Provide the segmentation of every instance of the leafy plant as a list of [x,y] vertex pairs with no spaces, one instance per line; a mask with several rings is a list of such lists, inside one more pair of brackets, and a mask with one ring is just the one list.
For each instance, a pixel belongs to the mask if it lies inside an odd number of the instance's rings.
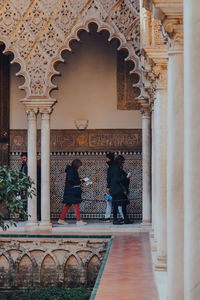
[[7,210],[10,216],[14,216],[18,214],[23,219],[27,218],[26,206],[27,198],[32,198],[32,195],[36,195],[36,189],[32,186],[34,183],[32,179],[28,176],[17,169],[13,169],[7,166],[0,166],[0,203],[1,207],[0,216],[0,227],[5,231],[11,224],[16,226],[16,222],[9,220],[9,223],[5,223],[5,214],[3,211]]
[[33,300],[37,299],[44,300],[88,300],[91,292],[85,287],[74,288],[54,287],[49,287],[45,288],[41,288],[37,290],[29,289],[23,292],[9,292],[2,295],[1,294],[1,299],[4,300]]

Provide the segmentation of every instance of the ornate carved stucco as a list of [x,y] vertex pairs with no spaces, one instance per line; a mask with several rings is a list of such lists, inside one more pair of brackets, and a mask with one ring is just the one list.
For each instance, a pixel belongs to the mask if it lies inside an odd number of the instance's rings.
[[79,40],[78,34],[79,30],[84,30],[89,31],[88,25],[92,22],[96,23],[99,31],[106,30],[110,33],[109,40],[116,38],[120,41],[119,49],[124,48],[128,50],[128,55],[127,59],[134,62],[134,67],[133,72],[138,75],[139,81],[133,85],[141,89],[141,79],[139,65],[140,39],[139,0],[55,0],[0,0],[0,41],[6,45],[5,52],[10,52],[14,53],[14,58],[13,62],[19,63],[21,68],[18,74],[24,76],[25,80],[24,84],[20,88],[25,90],[26,95],[24,100],[51,100],[50,92],[55,86],[51,83],[52,76],[58,73],[54,67],[55,62],[63,60],[61,54],[64,49],[70,50],[70,41],[74,39]]
[[7,238],[1,237],[0,250],[0,289],[9,289],[33,286],[45,286],[54,285],[59,283],[65,285],[81,284],[89,280],[94,282],[95,280],[105,253],[109,239],[92,239],[76,238],[76,239],[64,237],[58,238],[50,237],[43,238],[35,237],[17,237]]
[[133,68],[132,63],[129,61],[124,61],[124,55],[123,51],[119,51],[117,57],[117,109],[122,110],[137,110],[140,108],[139,105],[135,99],[140,95],[140,88],[136,87],[131,86],[138,81],[139,77],[135,74],[130,74],[130,72]]
[[153,13],[152,3],[149,2],[147,6],[147,1],[143,1],[143,6],[141,10],[141,38],[142,56],[141,61],[143,73],[143,80],[144,88],[149,96],[150,102],[152,105],[153,103],[156,89],[166,86],[167,68],[167,57],[168,55],[166,43],[163,39],[162,28],[162,20],[155,17],[155,12]]
[[141,38],[143,58],[141,59],[143,68],[144,87],[152,100],[155,88],[167,88],[167,58],[170,53],[179,52],[183,52],[183,1],[181,0],[176,1],[156,0],[148,1],[144,0],[142,1],[141,18]]

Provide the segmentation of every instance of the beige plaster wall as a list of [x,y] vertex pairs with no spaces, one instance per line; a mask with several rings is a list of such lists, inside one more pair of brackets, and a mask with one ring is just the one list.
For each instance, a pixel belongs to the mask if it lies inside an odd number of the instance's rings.
[[[109,128],[113,129],[118,128],[141,128],[141,116],[139,111],[123,111],[117,110],[116,62],[116,44],[113,42],[112,44],[108,43],[104,34],[91,34],[83,33],[81,36],[81,43],[76,42],[72,47],[73,53],[66,52],[62,53],[65,63],[57,64],[56,68],[61,74],[61,76],[57,76],[53,79],[53,83],[57,85],[59,89],[52,91],[52,97],[56,98],[58,102],[55,106],[52,114],[51,125],[51,129],[75,129],[74,121],[78,119],[85,119],[89,120],[89,124],[88,128],[93,129]],[[11,129],[23,129],[27,128],[26,117],[23,106],[18,101],[24,97],[24,92],[16,88],[24,81],[15,76],[18,66],[12,65],[11,71],[10,116],[10,125]],[[37,124],[40,128],[40,117]]]

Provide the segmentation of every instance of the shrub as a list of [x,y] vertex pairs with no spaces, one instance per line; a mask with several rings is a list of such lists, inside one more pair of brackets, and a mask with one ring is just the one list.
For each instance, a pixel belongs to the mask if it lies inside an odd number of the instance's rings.
[[5,210],[7,210],[10,215],[14,215],[19,214],[22,219],[27,218],[26,205],[25,205],[28,197],[33,197],[31,196],[37,192],[32,186],[34,182],[31,178],[17,169],[13,169],[7,166],[0,166],[0,203],[1,207],[0,216],[0,227],[5,230],[11,225],[15,225],[17,224],[10,219],[9,224],[5,223]]
[[37,290],[33,290],[29,289],[23,292],[9,292],[1,296],[1,300],[33,300],[37,299],[44,300],[88,300],[90,296],[90,291],[84,287],[76,288],[72,288],[52,287],[48,287],[46,288],[41,288]]

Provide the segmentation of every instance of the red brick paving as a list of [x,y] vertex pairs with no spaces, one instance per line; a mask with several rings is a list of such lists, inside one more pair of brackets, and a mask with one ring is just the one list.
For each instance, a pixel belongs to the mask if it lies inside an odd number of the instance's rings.
[[157,300],[158,298],[153,275],[151,254],[149,237],[149,233],[132,233],[130,234],[115,236],[111,249],[96,295],[95,300]]

